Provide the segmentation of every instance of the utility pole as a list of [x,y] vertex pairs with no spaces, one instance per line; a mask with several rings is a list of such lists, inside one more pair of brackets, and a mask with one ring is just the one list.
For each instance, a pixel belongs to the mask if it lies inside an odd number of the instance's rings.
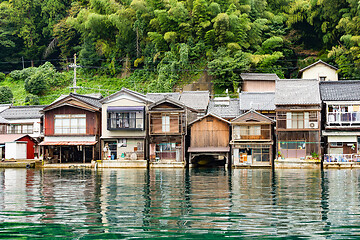
[[74,74],[73,83],[73,87],[71,87],[69,88],[74,90],[74,93],[76,93],[76,89],[78,89],[81,87],[76,86],[76,70],[78,67],[82,67],[78,65],[76,65],[76,52],[74,55],[74,63],[69,65],[69,67],[74,68]]
[[23,70],[25,68],[24,61],[24,57],[22,55],[22,64]]

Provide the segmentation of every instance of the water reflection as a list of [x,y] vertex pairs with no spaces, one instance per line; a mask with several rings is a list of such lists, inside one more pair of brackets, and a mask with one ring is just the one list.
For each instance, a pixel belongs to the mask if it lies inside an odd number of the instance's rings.
[[229,170],[223,169],[108,169],[97,171],[81,169],[62,170],[0,169],[0,238],[42,237],[99,238],[155,238],[164,236],[186,238],[198,238],[206,234],[207,238],[236,237],[304,237],[321,239],[335,236],[349,238],[359,236],[359,202],[360,170],[327,170],[323,172],[316,170],[292,170],[242,169]]

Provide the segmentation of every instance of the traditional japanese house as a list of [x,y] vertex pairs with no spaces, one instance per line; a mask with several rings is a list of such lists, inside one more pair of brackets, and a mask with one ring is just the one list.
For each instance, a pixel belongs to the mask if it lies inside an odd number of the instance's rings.
[[[147,129],[146,114],[147,106],[153,102],[144,95],[134,91],[124,88],[123,89],[101,100],[102,106],[102,134],[101,138],[102,160],[111,160],[102,162],[105,168],[107,166],[128,167],[146,167],[148,158]],[[110,161],[112,160],[120,160],[118,161]]]
[[273,146],[274,142],[273,137],[273,129],[274,121],[268,117],[253,110],[250,110],[231,121],[232,133],[231,141],[232,151],[233,167],[252,166],[271,166],[273,163]]
[[0,107],[0,116],[7,121],[6,132],[5,131],[4,124],[2,129],[4,134],[27,134],[36,141],[35,148],[35,157],[39,157],[41,154],[40,148],[37,143],[41,142],[44,136],[43,133],[43,115],[41,112],[45,106],[44,105],[24,106],[5,106]]
[[211,99],[209,103],[208,109],[208,113],[213,114],[222,118],[229,121],[239,116],[240,115],[239,100],[238,98],[222,97],[216,97],[212,99]]
[[275,111],[275,92],[241,92],[239,95],[239,105],[240,113],[242,114],[247,112],[251,110],[255,110],[255,111],[264,115],[274,120],[276,116]]
[[220,117],[210,113],[206,115],[189,123],[190,133],[190,147],[188,147],[189,161],[190,167],[197,165],[218,165],[229,166],[230,160],[230,149],[229,145],[230,135],[230,122]]
[[314,159],[320,158],[322,153],[321,148],[320,128],[321,110],[321,104],[319,88],[319,81],[315,79],[285,79],[276,81],[275,106],[276,104],[276,124],[277,146],[277,151],[278,160],[281,161],[294,160],[295,164],[300,163],[302,160],[316,158]]
[[64,163],[75,162],[89,163],[92,160],[100,159],[100,145],[101,123],[101,104],[98,97],[70,93],[70,94],[64,97],[61,97],[43,109],[44,115],[44,141],[40,144],[44,149],[44,159],[50,159],[54,162]]
[[148,129],[149,133],[150,167],[184,167],[186,163],[185,160],[185,138],[187,131],[188,108],[180,102],[167,97],[150,105],[148,109],[149,121],[149,127]]
[[336,163],[343,164],[360,163],[360,85],[360,81],[347,81],[334,81],[320,82],[320,88],[321,98],[323,102],[323,129],[322,134],[324,138],[325,146],[324,165]]
[[318,61],[300,70],[299,71],[299,75],[300,75],[302,79],[316,79],[319,81],[338,81],[338,68],[335,67],[321,60]]
[[275,83],[279,78],[276,74],[272,73],[241,73],[240,75],[243,81],[241,91],[244,92],[274,92],[275,90]]

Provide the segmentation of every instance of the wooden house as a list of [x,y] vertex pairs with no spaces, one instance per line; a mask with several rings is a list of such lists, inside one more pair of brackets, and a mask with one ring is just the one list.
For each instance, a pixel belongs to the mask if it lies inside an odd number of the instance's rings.
[[44,141],[40,144],[44,149],[44,159],[50,159],[54,162],[64,163],[71,162],[89,162],[92,160],[100,159],[100,146],[101,122],[101,103],[99,102],[100,98],[96,97],[70,93],[69,95],[61,97],[43,109],[44,115]]
[[150,159],[150,167],[184,167],[186,163],[185,160],[185,138],[187,131],[188,108],[180,102],[166,97],[152,104],[148,108],[148,114],[149,122],[148,126]]
[[190,167],[194,165],[198,165],[202,163],[209,165],[222,165],[229,166],[230,160],[230,149],[229,145],[230,135],[230,122],[220,117],[210,113],[190,123],[189,122],[190,134],[190,147],[188,147],[189,159]]
[[240,75],[243,81],[241,91],[244,92],[274,92],[275,90],[275,83],[279,78],[276,74],[272,73],[241,73]]
[[314,158],[318,158],[322,155],[320,130],[321,110],[321,104],[318,79],[283,79],[276,82],[275,104],[276,106],[276,122],[277,150],[278,160],[293,160],[297,161]]
[[129,167],[146,167],[147,165],[148,154],[147,131],[147,123],[146,119],[147,113],[147,106],[153,102],[144,95],[134,91],[124,88],[119,91],[101,100],[102,106],[102,134],[101,138],[102,160],[119,160],[118,162],[114,161],[102,162],[108,166]]
[[300,70],[299,71],[299,75],[300,75],[302,79],[316,79],[319,81],[338,81],[338,68],[335,67],[321,60],[318,61]]
[[323,131],[322,133],[325,144],[324,165],[341,164],[360,164],[360,81],[353,81],[347,80],[345,81],[332,81],[320,82],[320,88],[321,98],[323,102]]
[[232,151],[233,167],[250,166],[271,166],[273,162],[273,128],[274,120],[253,110],[250,110],[231,121],[232,133],[231,141]]

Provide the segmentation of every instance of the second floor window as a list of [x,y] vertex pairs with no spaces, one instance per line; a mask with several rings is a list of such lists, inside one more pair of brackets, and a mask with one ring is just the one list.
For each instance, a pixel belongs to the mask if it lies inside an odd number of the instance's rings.
[[32,134],[33,132],[33,124],[12,124],[10,125],[9,126],[7,132],[9,134]]
[[55,119],[54,123],[55,127],[54,133],[57,134],[86,134],[86,114],[62,114],[60,115],[55,115]]
[[123,129],[127,129],[142,130],[144,126],[144,112],[142,111],[134,111],[122,112],[108,111],[108,129],[110,130]]
[[162,115],[162,132],[170,132],[170,116],[168,115]]

